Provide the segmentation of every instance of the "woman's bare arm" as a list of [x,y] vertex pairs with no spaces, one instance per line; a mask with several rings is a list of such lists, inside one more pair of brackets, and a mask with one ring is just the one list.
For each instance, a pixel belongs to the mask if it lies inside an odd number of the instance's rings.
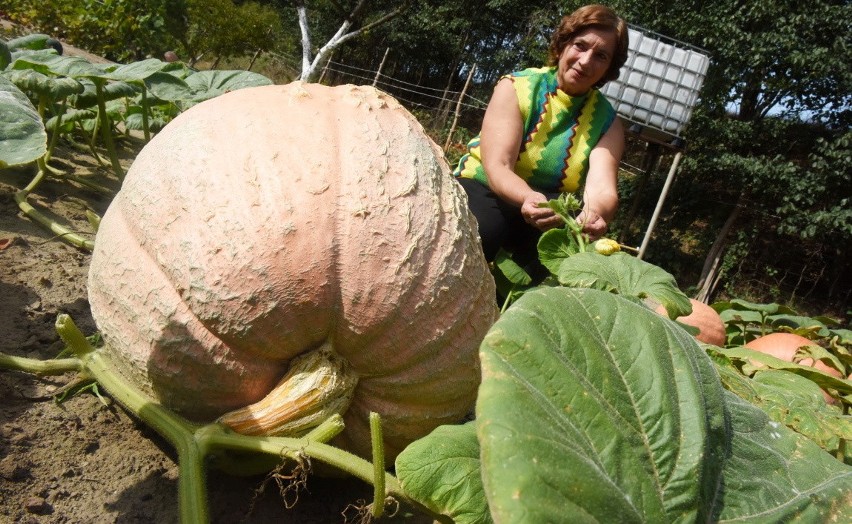
[[624,148],[624,134],[623,125],[620,119],[616,119],[592,151],[589,160],[589,170],[587,174],[583,197],[584,207],[577,220],[584,225],[584,231],[593,238],[598,238],[607,232],[608,224],[614,217],[618,207],[617,178],[619,164]]
[[510,79],[502,79],[497,85],[487,108],[483,122],[480,146],[483,166],[490,188],[502,199],[510,204],[521,208],[521,213],[527,223],[544,230],[561,225],[561,218],[548,208],[539,208],[538,204],[548,200],[544,194],[534,190],[513,171],[518,157],[523,136],[523,123],[515,92]]

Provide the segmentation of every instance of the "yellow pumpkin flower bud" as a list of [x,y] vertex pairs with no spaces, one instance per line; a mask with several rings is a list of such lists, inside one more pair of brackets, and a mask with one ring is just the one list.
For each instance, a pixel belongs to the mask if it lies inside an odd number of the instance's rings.
[[607,238],[601,238],[594,243],[594,249],[597,253],[608,256],[612,254],[621,250],[620,246],[617,241]]

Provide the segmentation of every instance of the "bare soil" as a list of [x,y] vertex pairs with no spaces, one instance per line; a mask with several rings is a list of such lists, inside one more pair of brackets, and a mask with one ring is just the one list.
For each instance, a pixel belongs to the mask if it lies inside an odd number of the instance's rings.
[[[60,404],[53,397],[74,375],[42,377],[0,369],[0,523],[169,523],[178,521],[177,494],[177,466],[174,453],[160,437],[113,403],[104,404],[95,394],[81,393]],[[90,253],[70,246],[21,214],[13,195],[28,184],[34,174],[32,170],[0,170],[0,352],[37,359],[53,359],[64,347],[53,326],[59,313],[68,313],[87,336],[96,331],[87,300],[86,283]],[[355,522],[360,518],[356,508],[372,498],[372,487],[354,478],[334,479],[310,476],[302,490],[282,497],[274,482],[264,483],[265,477],[236,477],[213,471],[207,477],[211,520],[216,523],[252,523],[281,522],[316,523]],[[32,204],[84,236],[95,237],[85,215],[86,207],[102,215],[111,200],[111,195],[101,195],[66,180],[53,177],[41,184],[29,199]],[[65,145],[50,164],[81,177],[88,176],[117,190],[119,181],[91,157]],[[124,139],[122,161],[126,169],[142,144],[136,139]],[[384,521],[424,522],[423,517],[398,516]]]

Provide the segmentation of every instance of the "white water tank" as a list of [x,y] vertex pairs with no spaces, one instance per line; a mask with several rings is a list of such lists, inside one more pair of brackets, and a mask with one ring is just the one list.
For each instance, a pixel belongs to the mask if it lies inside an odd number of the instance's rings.
[[685,44],[665,40],[662,36],[640,28],[630,27],[628,59],[622,69],[618,79],[607,83],[602,90],[621,116],[630,122],[654,129],[674,137],[681,137],[682,132],[689,120],[709,65],[709,57],[696,48]]

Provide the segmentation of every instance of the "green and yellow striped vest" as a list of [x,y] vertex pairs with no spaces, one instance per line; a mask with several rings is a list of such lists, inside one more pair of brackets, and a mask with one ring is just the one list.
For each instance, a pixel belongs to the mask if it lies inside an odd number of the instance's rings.
[[[588,170],[590,153],[602,135],[608,130],[616,115],[614,108],[598,90],[594,89],[585,95],[573,97],[558,89],[555,67],[527,69],[507,75],[513,82],[524,126],[524,136],[514,172],[536,190],[545,191],[574,192],[581,186]],[[461,158],[454,173],[456,177],[472,178],[487,186],[487,180],[481,163],[480,148],[480,137],[476,136],[468,144],[468,153]]]

